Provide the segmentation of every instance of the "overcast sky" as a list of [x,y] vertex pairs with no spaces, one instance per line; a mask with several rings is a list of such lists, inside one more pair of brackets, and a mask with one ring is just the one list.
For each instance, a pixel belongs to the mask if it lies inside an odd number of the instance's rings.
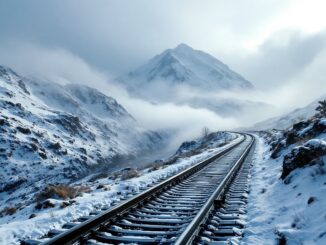
[[[35,62],[44,63],[44,56],[38,61],[39,56],[28,51],[38,48],[52,54],[50,59],[56,51],[66,54],[79,62],[84,63],[101,72],[113,76],[126,72],[140,65],[153,56],[168,48],[172,48],[181,43],[185,43],[193,47],[210,53],[244,76],[259,88],[266,89],[297,84],[301,89],[296,96],[302,94],[306,95],[303,103],[323,93],[325,86],[324,78],[326,61],[326,39],[325,35],[326,21],[326,2],[322,0],[287,0],[248,0],[244,1],[226,0],[146,0],[119,0],[115,1],[107,0],[71,0],[67,1],[39,0],[22,1],[18,0],[0,0],[0,62],[5,65],[14,65],[19,62],[20,67],[30,68]],[[324,86],[322,89],[311,89],[318,86]],[[307,95],[306,90],[308,86],[310,90]]]

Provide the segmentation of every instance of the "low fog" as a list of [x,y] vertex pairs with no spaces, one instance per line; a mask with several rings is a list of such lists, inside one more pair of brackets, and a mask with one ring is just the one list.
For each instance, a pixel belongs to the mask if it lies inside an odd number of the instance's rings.
[[[92,66],[76,55],[61,48],[50,49],[44,46],[19,43],[15,43],[0,49],[1,55],[0,62],[29,77],[33,77],[62,84],[69,83],[83,84],[97,89],[109,96],[114,97],[121,104],[135,117],[141,127],[152,130],[170,130],[175,132],[171,147],[175,147],[183,141],[199,137],[203,127],[208,127],[211,131],[226,130],[242,127],[246,127],[270,117],[280,115],[301,105],[305,105],[312,100],[311,96],[304,96],[309,89],[316,90],[308,83],[304,81],[314,81],[322,87],[322,78],[317,76],[313,77],[312,74],[318,74],[318,70],[325,64],[324,56],[314,62],[306,72],[302,72],[300,82],[291,82],[265,90],[261,88],[252,90],[245,90],[222,92],[214,92],[200,91],[185,85],[180,86],[175,90],[163,85],[159,88],[151,87],[152,93],[170,94],[170,100],[158,103],[130,96],[124,88],[114,80],[114,76]],[[202,108],[194,108],[183,102],[195,98],[204,98],[212,102],[225,99],[255,102],[267,105],[260,108],[247,109],[238,114],[230,116],[224,116],[210,110]]]

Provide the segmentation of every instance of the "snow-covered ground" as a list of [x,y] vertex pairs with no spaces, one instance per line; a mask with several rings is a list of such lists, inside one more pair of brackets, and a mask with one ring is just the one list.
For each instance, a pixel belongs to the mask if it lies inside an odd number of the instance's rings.
[[[252,170],[251,191],[249,195],[249,200],[247,222],[244,238],[242,240],[242,244],[277,244],[284,239],[287,245],[296,244],[326,244],[326,179],[325,154],[322,160],[325,164],[317,164],[295,169],[290,175],[288,179],[284,181],[280,178],[282,170],[283,157],[299,144],[290,146],[284,150],[278,158],[274,159],[270,158],[270,146],[261,138],[259,138],[254,156],[254,165]],[[325,133],[317,138],[326,140]]]
[[[214,142],[203,151],[195,155],[181,158],[178,159],[176,163],[159,167],[157,169],[149,168],[139,171],[139,177],[135,177],[127,180],[107,178],[96,179],[94,182],[90,180],[95,176],[88,176],[74,184],[87,186],[91,191],[73,199],[75,202],[64,208],[60,207],[63,203],[68,201],[53,199],[48,200],[56,207],[38,210],[35,209],[34,203],[10,216],[8,215],[0,218],[0,244],[18,244],[20,239],[24,239],[28,238],[35,239],[45,234],[51,229],[60,229],[63,224],[77,219],[82,216],[89,215],[90,212],[97,210],[105,210],[120,202],[129,198],[143,190],[195,164],[216,154],[230,145],[239,142],[243,136],[238,137],[226,144],[222,144],[225,142],[224,136],[228,138],[225,134],[221,134],[222,138],[214,139]],[[35,217],[29,219],[31,214],[35,214]]]

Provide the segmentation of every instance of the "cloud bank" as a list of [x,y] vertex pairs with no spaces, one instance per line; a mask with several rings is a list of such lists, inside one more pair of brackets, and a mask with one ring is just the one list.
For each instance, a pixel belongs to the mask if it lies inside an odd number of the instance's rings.
[[[189,136],[195,136],[201,126],[207,126],[213,129],[227,129],[250,124],[271,116],[276,116],[308,103],[325,93],[326,42],[325,33],[326,24],[325,1],[319,0],[303,1],[305,0],[290,1],[272,0],[268,1],[250,0],[244,2],[207,0],[204,5],[200,0],[134,1],[124,0],[120,1],[100,0],[90,4],[88,0],[54,1],[33,0],[29,1],[10,0],[12,1],[0,1],[0,64],[6,65],[24,74],[60,83],[74,82],[94,87],[115,98],[133,114],[142,126],[152,129],[159,129],[172,127],[185,128]],[[272,105],[267,110],[250,109],[227,119],[208,110],[181,105],[178,100],[173,103],[153,104],[144,100],[132,98],[120,85],[112,82],[112,78],[139,66],[154,55],[168,48],[174,47],[180,43],[186,43],[195,48],[211,53],[253,83],[257,89],[249,92],[237,91],[218,93],[201,92],[182,86],[175,92],[177,98],[203,97],[210,98],[213,103],[221,99],[239,99]]]
[[171,103],[158,104],[154,104],[144,100],[130,97],[123,87],[113,81],[109,75],[91,66],[84,60],[68,51],[61,48],[49,49],[39,45],[15,43],[0,50],[1,55],[0,60],[0,64],[5,64],[20,73],[28,77],[33,77],[62,84],[72,83],[76,83],[94,87],[103,93],[116,99],[135,117],[141,127],[151,130],[174,130],[175,136],[171,144],[175,147],[183,141],[192,138],[199,137],[204,126],[208,127],[212,130],[230,129],[239,126],[238,122],[233,118],[224,118],[211,111],[204,109],[198,109],[185,105],[179,105]]

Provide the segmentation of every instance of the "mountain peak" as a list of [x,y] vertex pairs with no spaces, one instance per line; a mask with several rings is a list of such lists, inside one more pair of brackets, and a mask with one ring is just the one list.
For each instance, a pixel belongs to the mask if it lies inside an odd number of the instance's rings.
[[174,51],[182,50],[188,50],[193,51],[194,49],[186,44],[182,43],[180,43],[177,47],[172,50],[176,50]]
[[152,87],[156,84],[165,84],[169,86],[183,83],[196,89],[219,91],[220,90],[226,90],[236,88],[242,88],[246,89],[254,87],[253,85],[239,74],[233,71],[225,64],[209,54],[199,50],[195,50],[186,44],[182,43],[173,49],[168,49],[160,54],[155,56],[144,65],[126,75],[119,78],[118,80],[124,83],[130,91],[144,90],[150,83]]

